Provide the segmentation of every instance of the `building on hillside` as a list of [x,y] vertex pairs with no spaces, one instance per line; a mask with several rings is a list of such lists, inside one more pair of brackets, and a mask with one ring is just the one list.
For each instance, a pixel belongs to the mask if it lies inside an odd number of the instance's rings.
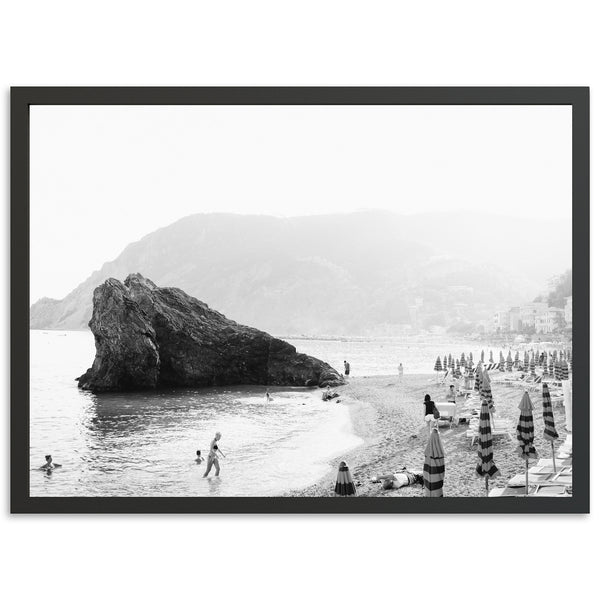
[[509,315],[508,311],[499,311],[494,314],[493,321],[493,332],[503,332],[509,330]]
[[532,302],[520,306],[520,318],[521,328],[535,327],[536,316],[540,315],[548,310],[548,306],[546,302]]
[[563,327],[565,321],[564,316],[564,309],[555,307],[551,307],[546,310],[535,315],[535,329],[536,333],[551,333]]
[[567,327],[572,328],[572,296],[570,296],[566,298],[566,302],[564,310],[564,315],[565,323]]
[[509,331],[514,332],[519,332],[521,329],[521,318],[520,307],[516,306],[518,307],[513,307],[509,309],[508,314],[508,327]]

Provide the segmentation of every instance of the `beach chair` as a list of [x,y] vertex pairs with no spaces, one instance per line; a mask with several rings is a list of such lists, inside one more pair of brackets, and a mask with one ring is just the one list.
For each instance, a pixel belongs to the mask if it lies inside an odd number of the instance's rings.
[[439,421],[448,421],[451,426],[457,422],[456,416],[457,414],[457,408],[456,403],[449,402],[447,403],[436,403],[436,407],[440,414]]

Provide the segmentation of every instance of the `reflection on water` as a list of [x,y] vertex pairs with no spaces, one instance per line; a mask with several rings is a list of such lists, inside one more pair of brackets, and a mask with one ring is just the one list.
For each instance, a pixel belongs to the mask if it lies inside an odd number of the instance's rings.
[[[271,388],[275,401],[267,404],[262,387],[243,387],[202,390],[167,390],[122,394],[96,395],[78,390],[72,377],[85,371],[93,357],[93,337],[83,332],[65,333],[33,331],[31,335],[31,495],[171,496],[242,495],[277,495],[291,488],[308,485],[327,471],[329,459],[361,442],[352,432],[346,406],[320,402],[320,392]],[[227,458],[221,460],[221,477],[202,477],[207,463],[197,465],[195,452],[199,448],[206,459],[210,441],[218,429],[223,435],[220,445]],[[48,452],[64,467],[49,475],[38,469]]]

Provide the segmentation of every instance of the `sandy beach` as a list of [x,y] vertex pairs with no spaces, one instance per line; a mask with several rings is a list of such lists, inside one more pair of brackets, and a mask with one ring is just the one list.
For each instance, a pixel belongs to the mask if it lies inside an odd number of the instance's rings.
[[[423,470],[424,452],[428,437],[428,427],[424,420],[423,396],[428,392],[434,401],[442,401],[449,386],[436,384],[434,375],[405,375],[402,382],[395,376],[351,377],[347,385],[338,389],[343,400],[350,408],[355,433],[364,440],[364,444],[353,451],[331,462],[331,472],[317,483],[305,489],[290,491],[289,496],[333,496],[338,463],[342,459],[346,461],[357,486],[357,496],[420,496],[424,493],[421,485],[414,485],[395,490],[383,490],[379,483],[371,483],[370,478],[378,474],[398,472],[402,468]],[[465,423],[456,427],[440,427],[440,436],[444,447],[446,470],[444,488],[444,496],[485,496],[484,481],[476,475],[477,443],[472,446],[465,434],[468,428]],[[516,426],[519,414],[518,405],[523,394],[523,389],[498,383],[492,379],[492,390],[497,416],[514,422],[514,433],[512,441],[506,438],[494,440],[494,458],[500,472],[490,483],[490,488],[505,485],[508,480],[525,469],[524,462],[517,454]],[[541,459],[552,457],[550,443],[543,438],[542,397],[541,390],[529,393],[534,407],[535,446]],[[557,448],[566,436],[564,407],[554,409],[555,424],[560,437],[556,444]],[[462,396],[457,401],[459,413],[465,401]]]

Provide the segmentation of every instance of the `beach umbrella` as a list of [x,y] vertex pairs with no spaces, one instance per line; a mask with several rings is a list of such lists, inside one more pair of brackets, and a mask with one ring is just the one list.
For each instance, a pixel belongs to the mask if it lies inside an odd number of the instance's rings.
[[431,433],[428,443],[425,449],[425,460],[423,470],[423,476],[425,492],[425,496],[432,497],[443,497],[443,486],[445,471],[444,452],[438,430],[434,428]]
[[489,358],[489,362],[492,363],[494,362],[493,358],[493,354],[491,350],[490,351]]
[[448,356],[444,355],[443,362],[443,370],[446,371],[447,369],[447,357]]
[[486,497],[489,492],[489,479],[494,477],[500,473],[493,460],[493,439],[489,409],[487,400],[483,399],[481,404],[479,428],[478,461],[477,459],[476,473],[480,476],[485,478]]
[[500,351],[499,360],[499,370],[503,372],[505,371],[505,360],[502,351]]
[[542,363],[543,369],[543,374],[544,376],[548,376],[549,374],[548,367],[548,363],[546,354],[545,353],[543,359]]
[[518,454],[525,460],[526,466],[526,491],[525,495],[528,495],[528,471],[530,458],[537,458],[537,452],[533,445],[534,437],[534,424],[532,411],[533,407],[528,393],[526,390],[519,405],[520,415],[517,427],[517,439],[519,443]]
[[482,350],[481,353],[481,362],[484,362],[485,360],[484,354],[484,350]]
[[438,356],[435,362],[434,369],[434,371],[438,372],[442,370],[442,365],[440,356]]
[[513,361],[510,349],[506,360],[506,368],[508,372],[512,372],[513,362]]
[[469,360],[472,365],[474,361],[473,357],[473,353],[471,352],[469,352]]
[[335,488],[335,493],[340,496],[350,496],[356,494],[356,488],[348,467],[345,461],[341,461],[338,471]]
[[535,375],[536,371],[535,372],[536,362],[533,358],[530,362],[530,373],[533,375]]
[[540,355],[539,350],[536,350],[534,355],[534,359],[535,363],[539,365],[540,363]]
[[557,352],[555,349],[553,352],[553,356],[555,363],[557,360]]
[[553,378],[554,378],[554,361],[551,355],[550,357],[548,367],[549,376]]
[[542,391],[543,405],[543,416],[545,428],[543,434],[544,438],[550,441],[552,449],[553,468],[556,473],[556,471],[554,441],[559,437],[555,427],[551,399],[547,383],[543,383]]
[[492,396],[491,385],[491,381],[489,373],[487,370],[483,370],[481,376],[481,381],[479,390],[481,401],[487,401],[488,407],[491,414],[495,412],[494,404]]
[[519,353],[517,350],[515,354],[514,365],[517,370],[521,369],[520,368],[520,364]]
[[529,356],[528,352],[525,352],[524,355],[523,365],[523,369],[524,371],[528,371],[529,369]]
[[464,368],[466,364],[466,359],[464,351],[461,355],[460,362],[460,366]]
[[478,363],[475,373],[475,377],[474,390],[477,392],[479,392],[481,384],[481,378],[482,370],[481,363]]

